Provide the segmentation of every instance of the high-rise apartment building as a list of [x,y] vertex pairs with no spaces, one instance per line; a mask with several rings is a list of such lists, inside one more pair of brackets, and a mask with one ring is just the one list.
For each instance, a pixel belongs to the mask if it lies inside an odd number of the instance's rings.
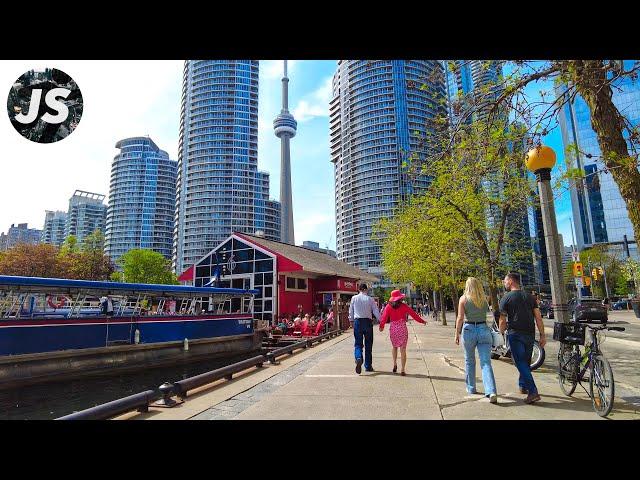
[[6,235],[4,232],[0,233],[0,251],[5,251],[19,244],[40,244],[42,231],[41,230],[29,228],[27,223],[22,223],[17,225],[12,224]]
[[148,137],[132,137],[117,142],[116,146],[121,152],[113,158],[106,222],[105,241],[105,252],[115,262],[130,249],[140,248],[153,250],[170,259],[172,255],[176,189],[177,161],[171,160],[167,152],[163,151]]
[[[573,102],[566,102],[560,113],[560,125],[565,151],[570,146],[574,146],[565,156],[568,165],[585,170],[586,181],[571,183],[570,191],[573,217],[577,245],[579,250],[598,244],[614,244],[621,254],[624,234],[628,237],[631,256],[638,256],[638,250],[632,226],[625,203],[611,174],[608,174],[601,159],[601,153],[596,135],[591,126],[590,113],[587,104],[580,96],[576,96]],[[612,84],[614,104],[633,126],[640,124],[640,80],[625,78],[616,80]],[[634,60],[624,60],[625,71],[633,68]],[[557,86],[557,94],[566,94],[567,86]]]
[[181,110],[173,257],[173,267],[178,274],[195,263],[234,231],[252,234],[262,231],[267,239],[280,240],[280,212],[275,201],[269,199],[269,174],[257,170],[258,132],[258,60],[186,60],[184,66]]
[[45,213],[45,219],[42,234],[42,242],[57,246],[61,246],[65,239],[65,233],[67,221],[67,212],[61,211],[47,211]]
[[[442,62],[433,60],[396,60],[390,61],[340,60],[332,82],[333,95],[330,104],[330,147],[335,176],[336,246],[337,258],[373,274],[381,275],[381,246],[372,239],[373,227],[379,220],[393,215],[395,208],[412,194],[426,190],[430,180],[423,174],[411,179],[402,165],[414,154],[423,158],[428,152],[429,144],[424,141],[432,118],[447,114],[442,100],[446,98],[446,83]],[[427,83],[429,88],[420,88]]]
[[105,195],[78,190],[76,190],[69,201],[69,206],[65,231],[65,237],[72,235],[76,237],[78,244],[81,244],[87,236],[91,234],[97,229],[104,233],[105,229],[106,215],[107,206],[104,203]]

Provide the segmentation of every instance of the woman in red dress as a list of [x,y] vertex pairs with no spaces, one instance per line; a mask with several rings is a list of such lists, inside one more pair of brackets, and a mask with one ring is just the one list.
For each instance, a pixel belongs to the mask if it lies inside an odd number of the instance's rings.
[[420,323],[424,324],[428,323],[420,317],[414,310],[401,300],[406,296],[398,290],[392,291],[390,299],[382,314],[379,329],[382,333],[385,323],[390,322],[390,337],[392,345],[392,353],[394,365],[393,372],[397,373],[397,351],[400,347],[402,366],[401,375],[405,376],[406,356],[406,348],[408,340],[408,330],[406,324],[408,315]]

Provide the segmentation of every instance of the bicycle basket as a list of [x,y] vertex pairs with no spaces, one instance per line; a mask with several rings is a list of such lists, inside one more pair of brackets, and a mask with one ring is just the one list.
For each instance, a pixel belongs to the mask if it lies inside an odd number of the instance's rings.
[[[553,339],[563,343],[583,345],[585,344],[585,326],[580,324],[572,323],[568,323],[554,322],[554,326]],[[580,341],[566,341],[567,337],[577,338]]]

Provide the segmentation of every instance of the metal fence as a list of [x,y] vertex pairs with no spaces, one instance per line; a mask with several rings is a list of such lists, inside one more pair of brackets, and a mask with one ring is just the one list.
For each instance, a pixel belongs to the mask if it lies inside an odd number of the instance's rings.
[[182,399],[186,398],[189,391],[214,382],[223,378],[230,380],[235,374],[253,367],[261,368],[266,361],[276,365],[278,357],[289,354],[293,354],[294,350],[305,349],[314,344],[341,334],[343,330],[336,330],[314,337],[306,338],[294,343],[251,358],[192,377],[178,381],[172,384],[166,383],[159,387],[159,391],[149,390],[93,407],[58,418],[55,420],[105,420],[135,410],[139,412],[147,412],[150,405],[161,397],[157,404],[159,406],[171,406],[177,403],[169,397],[175,395]]

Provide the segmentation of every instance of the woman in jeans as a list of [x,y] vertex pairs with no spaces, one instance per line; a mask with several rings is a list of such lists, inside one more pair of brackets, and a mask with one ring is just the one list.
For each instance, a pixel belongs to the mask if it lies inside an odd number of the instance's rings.
[[471,394],[477,393],[476,388],[475,363],[475,351],[477,347],[480,360],[485,396],[489,398],[491,403],[497,403],[497,395],[494,376],[491,364],[492,333],[486,322],[487,309],[484,292],[481,282],[473,277],[469,277],[466,282],[464,293],[459,299],[458,316],[456,322],[455,344],[459,345],[461,334],[465,353],[465,371],[467,392]]

